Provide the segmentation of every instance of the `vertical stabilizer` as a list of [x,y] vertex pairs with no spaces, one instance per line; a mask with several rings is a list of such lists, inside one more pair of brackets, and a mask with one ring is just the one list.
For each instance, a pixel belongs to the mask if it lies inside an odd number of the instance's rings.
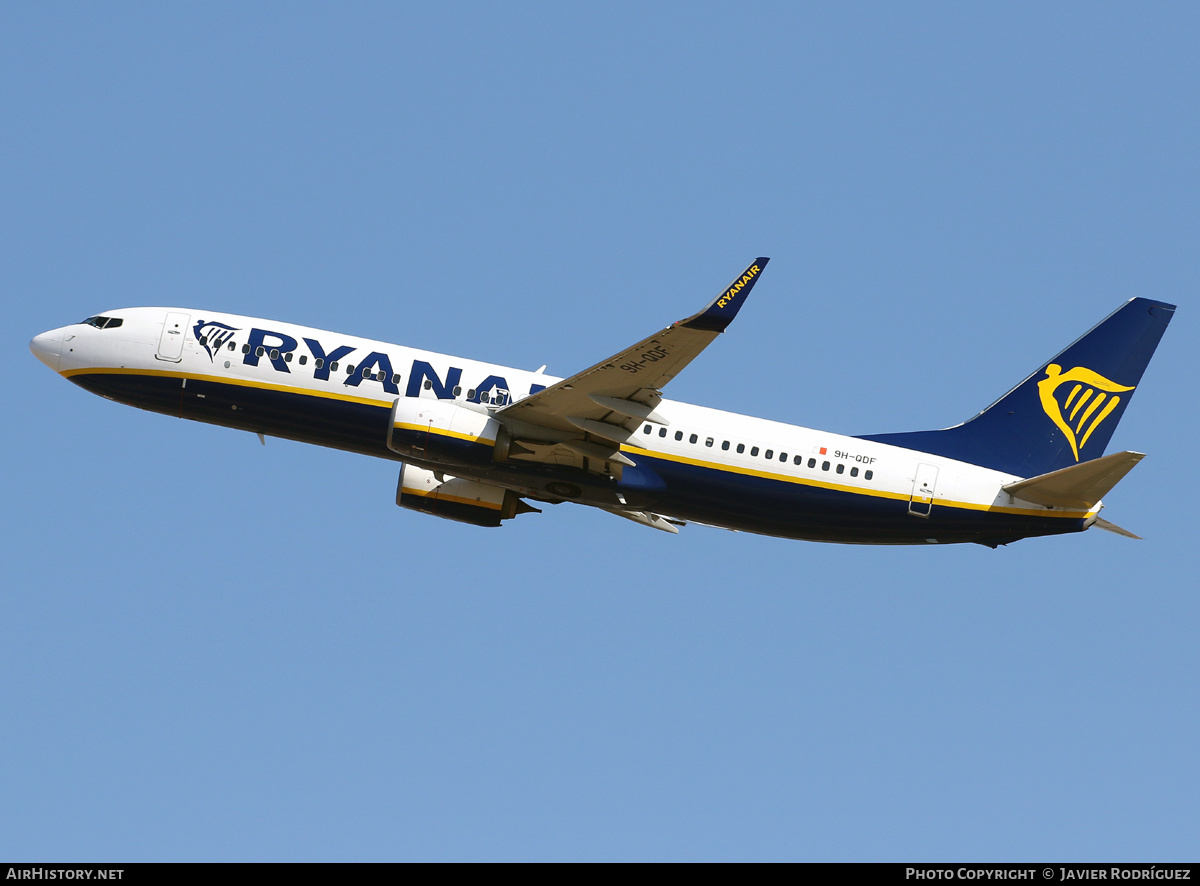
[[1102,322],[1038,369],[995,403],[965,423],[942,430],[861,436],[867,439],[973,463],[1023,477],[1040,475],[1101,457],[1174,313],[1175,305],[1137,297],[1127,302]]

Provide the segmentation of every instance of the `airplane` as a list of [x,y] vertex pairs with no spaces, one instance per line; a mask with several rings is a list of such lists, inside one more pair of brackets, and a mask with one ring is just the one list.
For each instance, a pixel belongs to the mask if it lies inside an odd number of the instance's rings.
[[151,306],[114,310],[33,337],[33,355],[62,376],[101,397],[152,411],[273,436],[400,461],[396,503],[403,508],[490,528],[547,504],[580,503],[674,534],[688,522],[793,539],[861,544],[939,544],[972,542],[995,548],[1021,539],[1101,528],[1135,538],[1139,536],[1101,518],[1102,499],[1144,456],[1138,452],[1103,453],[1175,311],[1175,305],[1134,297],[970,420],[941,430],[846,436],[665,399],[663,388],[734,321],[769,261],[760,256],[701,311],[568,378],[511,368],[286,323],[205,310]]

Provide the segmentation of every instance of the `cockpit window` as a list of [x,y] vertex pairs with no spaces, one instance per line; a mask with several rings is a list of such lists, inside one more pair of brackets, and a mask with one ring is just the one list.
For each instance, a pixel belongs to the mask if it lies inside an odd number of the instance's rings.
[[102,316],[92,316],[81,322],[84,324],[91,325],[99,329],[113,329],[121,326],[123,322],[123,318],[114,318]]

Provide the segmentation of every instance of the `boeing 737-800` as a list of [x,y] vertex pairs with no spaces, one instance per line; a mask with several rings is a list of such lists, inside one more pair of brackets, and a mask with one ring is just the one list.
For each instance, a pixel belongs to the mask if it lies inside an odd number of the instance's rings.
[[703,310],[566,379],[284,323],[187,308],[144,307],[115,310],[38,335],[30,348],[43,363],[85,389],[115,401],[171,415],[400,461],[396,500],[399,506],[482,526],[497,526],[544,503],[577,502],[673,533],[686,521],[789,538],[848,543],[914,544],[975,542],[994,547],[1027,537],[1082,531],[1094,525],[1132,536],[1099,516],[1102,497],[1144,456],[1134,452],[1103,453],[1175,309],[1171,304],[1135,297],[968,422],[937,431],[846,436],[664,399],[664,387],[730,325],[768,263],[759,257]]

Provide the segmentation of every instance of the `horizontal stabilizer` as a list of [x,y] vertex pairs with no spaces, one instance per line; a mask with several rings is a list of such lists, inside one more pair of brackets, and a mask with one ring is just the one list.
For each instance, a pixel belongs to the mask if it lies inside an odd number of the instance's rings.
[[1105,530],[1126,537],[1141,540],[1141,537],[1109,521],[1099,518],[1098,517],[1092,525],[1093,527]]
[[1113,454],[1005,485],[1003,490],[1016,498],[1051,507],[1091,509],[1145,456],[1141,453],[1126,451]]

